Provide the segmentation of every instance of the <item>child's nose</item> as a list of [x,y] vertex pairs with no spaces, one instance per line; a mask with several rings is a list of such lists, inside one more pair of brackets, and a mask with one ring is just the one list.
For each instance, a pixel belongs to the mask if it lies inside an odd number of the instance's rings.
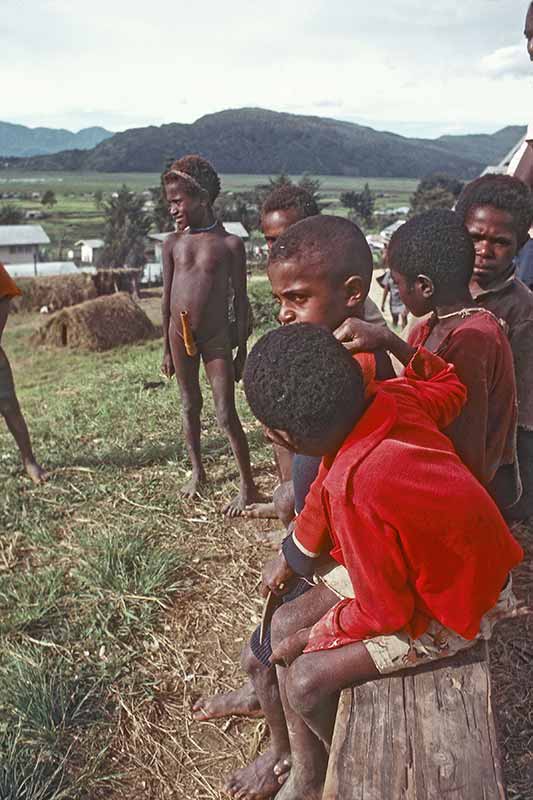
[[294,312],[290,309],[282,306],[279,311],[278,318],[279,323],[283,325],[288,324],[294,321],[295,317]]

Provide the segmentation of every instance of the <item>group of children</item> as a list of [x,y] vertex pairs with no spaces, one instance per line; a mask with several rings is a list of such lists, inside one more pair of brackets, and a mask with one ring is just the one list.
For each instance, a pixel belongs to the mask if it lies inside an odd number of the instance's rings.
[[[279,307],[279,327],[262,337],[246,357],[250,322],[245,256],[241,240],[225,232],[212,209],[221,184],[212,165],[197,155],[176,160],[165,176],[165,192],[177,230],[164,242],[163,372],[176,375],[182,399],[183,427],[193,471],[184,493],[192,498],[206,481],[200,446],[200,359],[211,383],[218,422],[228,437],[240,472],[240,492],[225,510],[229,516],[278,514],[288,528],[279,553],[263,570],[263,592],[276,600],[270,624],[253,633],[241,656],[248,683],[228,695],[200,698],[192,710],[197,721],[233,714],[265,716],[271,732],[270,748],[250,765],[230,776],[225,789],[237,799],[317,800],[321,796],[339,691],[348,685],[449,656],[490,635],[497,618],[518,613],[509,575],[523,555],[507,524],[533,515],[533,295],[515,276],[515,258],[527,240],[533,217],[532,192],[517,177],[489,175],[467,184],[454,211],[431,211],[411,219],[393,235],[388,248],[388,266],[405,308],[421,320],[404,340],[388,329],[369,296],[374,262],[364,235],[355,224],[343,218],[321,214],[312,197],[301,188],[285,186],[273,191],[263,204],[261,222],[269,248],[268,278]],[[242,377],[248,403],[274,446],[282,490],[274,503],[264,503],[253,480],[248,445],[235,408],[234,382]],[[18,442],[29,475],[42,480],[14,392],[9,363],[0,348],[0,409]],[[6,320],[9,301],[18,291],[5,272],[0,271],[0,337]],[[394,375],[390,355],[404,366],[400,378]]]
[[[275,448],[283,492],[279,503],[248,502],[256,487],[245,481],[234,510],[253,517],[276,511],[288,527],[279,555],[265,567],[263,589],[278,600],[269,627],[254,632],[241,657],[248,683],[231,694],[199,698],[192,711],[198,721],[234,714],[266,717],[271,733],[271,748],[227,780],[226,791],[238,800],[320,798],[339,691],[347,685],[451,655],[490,635],[495,619],[518,613],[509,574],[523,556],[507,524],[533,516],[531,355],[533,347],[533,294],[514,276],[514,259],[526,241],[533,218],[532,193],[518,178],[488,175],[466,186],[454,211],[434,211],[412,218],[391,237],[387,262],[405,308],[421,320],[404,340],[389,330],[368,299],[374,262],[362,231],[346,219],[322,214],[301,188],[283,187],[269,195],[262,208],[262,225],[269,248],[268,278],[279,307],[280,328],[261,338],[247,358],[243,384],[251,408]],[[224,267],[218,271],[219,284],[209,275],[220,243],[230,244],[214,220],[206,189],[191,162],[175,164],[166,177],[167,195],[180,230],[167,244],[165,297],[169,311],[169,348],[178,377],[189,364],[197,377],[199,356],[186,355],[176,319],[179,312],[188,311],[197,342],[209,341],[227,310],[227,295],[235,274],[245,287],[245,268]],[[204,292],[201,304],[187,286],[193,275]],[[389,354],[405,366],[401,377],[394,377]],[[180,205],[203,208],[202,216],[178,211]],[[174,280],[186,281],[172,299]],[[244,324],[240,353],[246,352]],[[184,393],[184,414],[192,411]],[[189,171],[200,188],[188,182]]]

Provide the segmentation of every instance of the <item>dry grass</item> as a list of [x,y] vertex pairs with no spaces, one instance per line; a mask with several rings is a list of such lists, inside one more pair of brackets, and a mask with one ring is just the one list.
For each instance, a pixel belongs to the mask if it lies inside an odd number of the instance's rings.
[[141,308],[125,293],[118,293],[88,301],[62,310],[54,315],[43,324],[32,340],[34,344],[56,347],[66,347],[97,351],[104,351],[123,345],[156,338],[158,334],[157,330]]
[[12,308],[14,312],[29,311],[37,311],[46,306],[50,312],[57,311],[66,307],[75,305],[97,297],[98,293],[92,276],[82,273],[46,277],[24,278],[17,279],[17,285],[23,294],[12,301]]
[[[177,491],[187,474],[178,415],[177,391],[173,382],[146,392],[144,383],[157,383],[161,343],[150,342],[101,354],[27,349],[28,333],[40,320],[22,315],[9,330],[5,347],[12,358],[20,396],[40,455],[52,472],[52,480],[42,488],[33,488],[22,479],[11,441],[0,427],[0,517],[2,532],[0,543],[0,678],[0,712],[1,795],[6,800],[21,800],[16,779],[33,780],[34,800],[221,800],[224,776],[250,761],[266,742],[263,721],[231,719],[198,724],[192,721],[191,705],[200,694],[237,688],[243,680],[238,653],[260,617],[261,604],[257,591],[260,569],[272,551],[256,542],[257,532],[274,528],[274,523],[227,520],[219,512],[237,488],[237,475],[230,449],[216,427],[210,392],[206,390],[203,429],[206,467],[212,483],[202,499],[186,503]],[[492,647],[492,670],[510,800],[531,800],[533,753],[532,713],[533,681],[529,619],[502,624]],[[262,490],[273,486],[272,456],[237,389],[239,411],[251,443],[252,457]],[[532,532],[524,528],[517,533],[529,554],[516,579],[517,592],[525,599],[531,591]],[[142,304],[157,313],[156,297]],[[1,739],[7,719],[14,734]],[[12,692],[17,680],[26,687],[17,695]]]

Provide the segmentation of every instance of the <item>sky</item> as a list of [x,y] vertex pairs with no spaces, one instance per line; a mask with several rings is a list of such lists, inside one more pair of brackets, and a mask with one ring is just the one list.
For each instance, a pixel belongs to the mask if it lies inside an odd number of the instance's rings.
[[526,124],[532,106],[533,66],[527,56],[523,32],[528,0],[290,0],[271,0],[267,3],[169,0],[3,0],[0,21],[0,120],[32,126],[64,127],[72,131],[97,124],[114,131],[173,122],[190,123],[204,115],[228,108],[255,107],[341,119],[410,136],[435,137],[443,134],[491,132],[510,124]]

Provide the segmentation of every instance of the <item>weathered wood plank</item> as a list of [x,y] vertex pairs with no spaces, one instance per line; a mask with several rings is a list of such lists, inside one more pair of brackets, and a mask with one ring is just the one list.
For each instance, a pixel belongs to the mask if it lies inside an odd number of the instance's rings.
[[491,701],[490,677],[485,646],[479,645],[455,658],[417,672],[413,671],[345,690],[341,696],[323,800],[477,800],[505,800],[506,795],[503,783]]

